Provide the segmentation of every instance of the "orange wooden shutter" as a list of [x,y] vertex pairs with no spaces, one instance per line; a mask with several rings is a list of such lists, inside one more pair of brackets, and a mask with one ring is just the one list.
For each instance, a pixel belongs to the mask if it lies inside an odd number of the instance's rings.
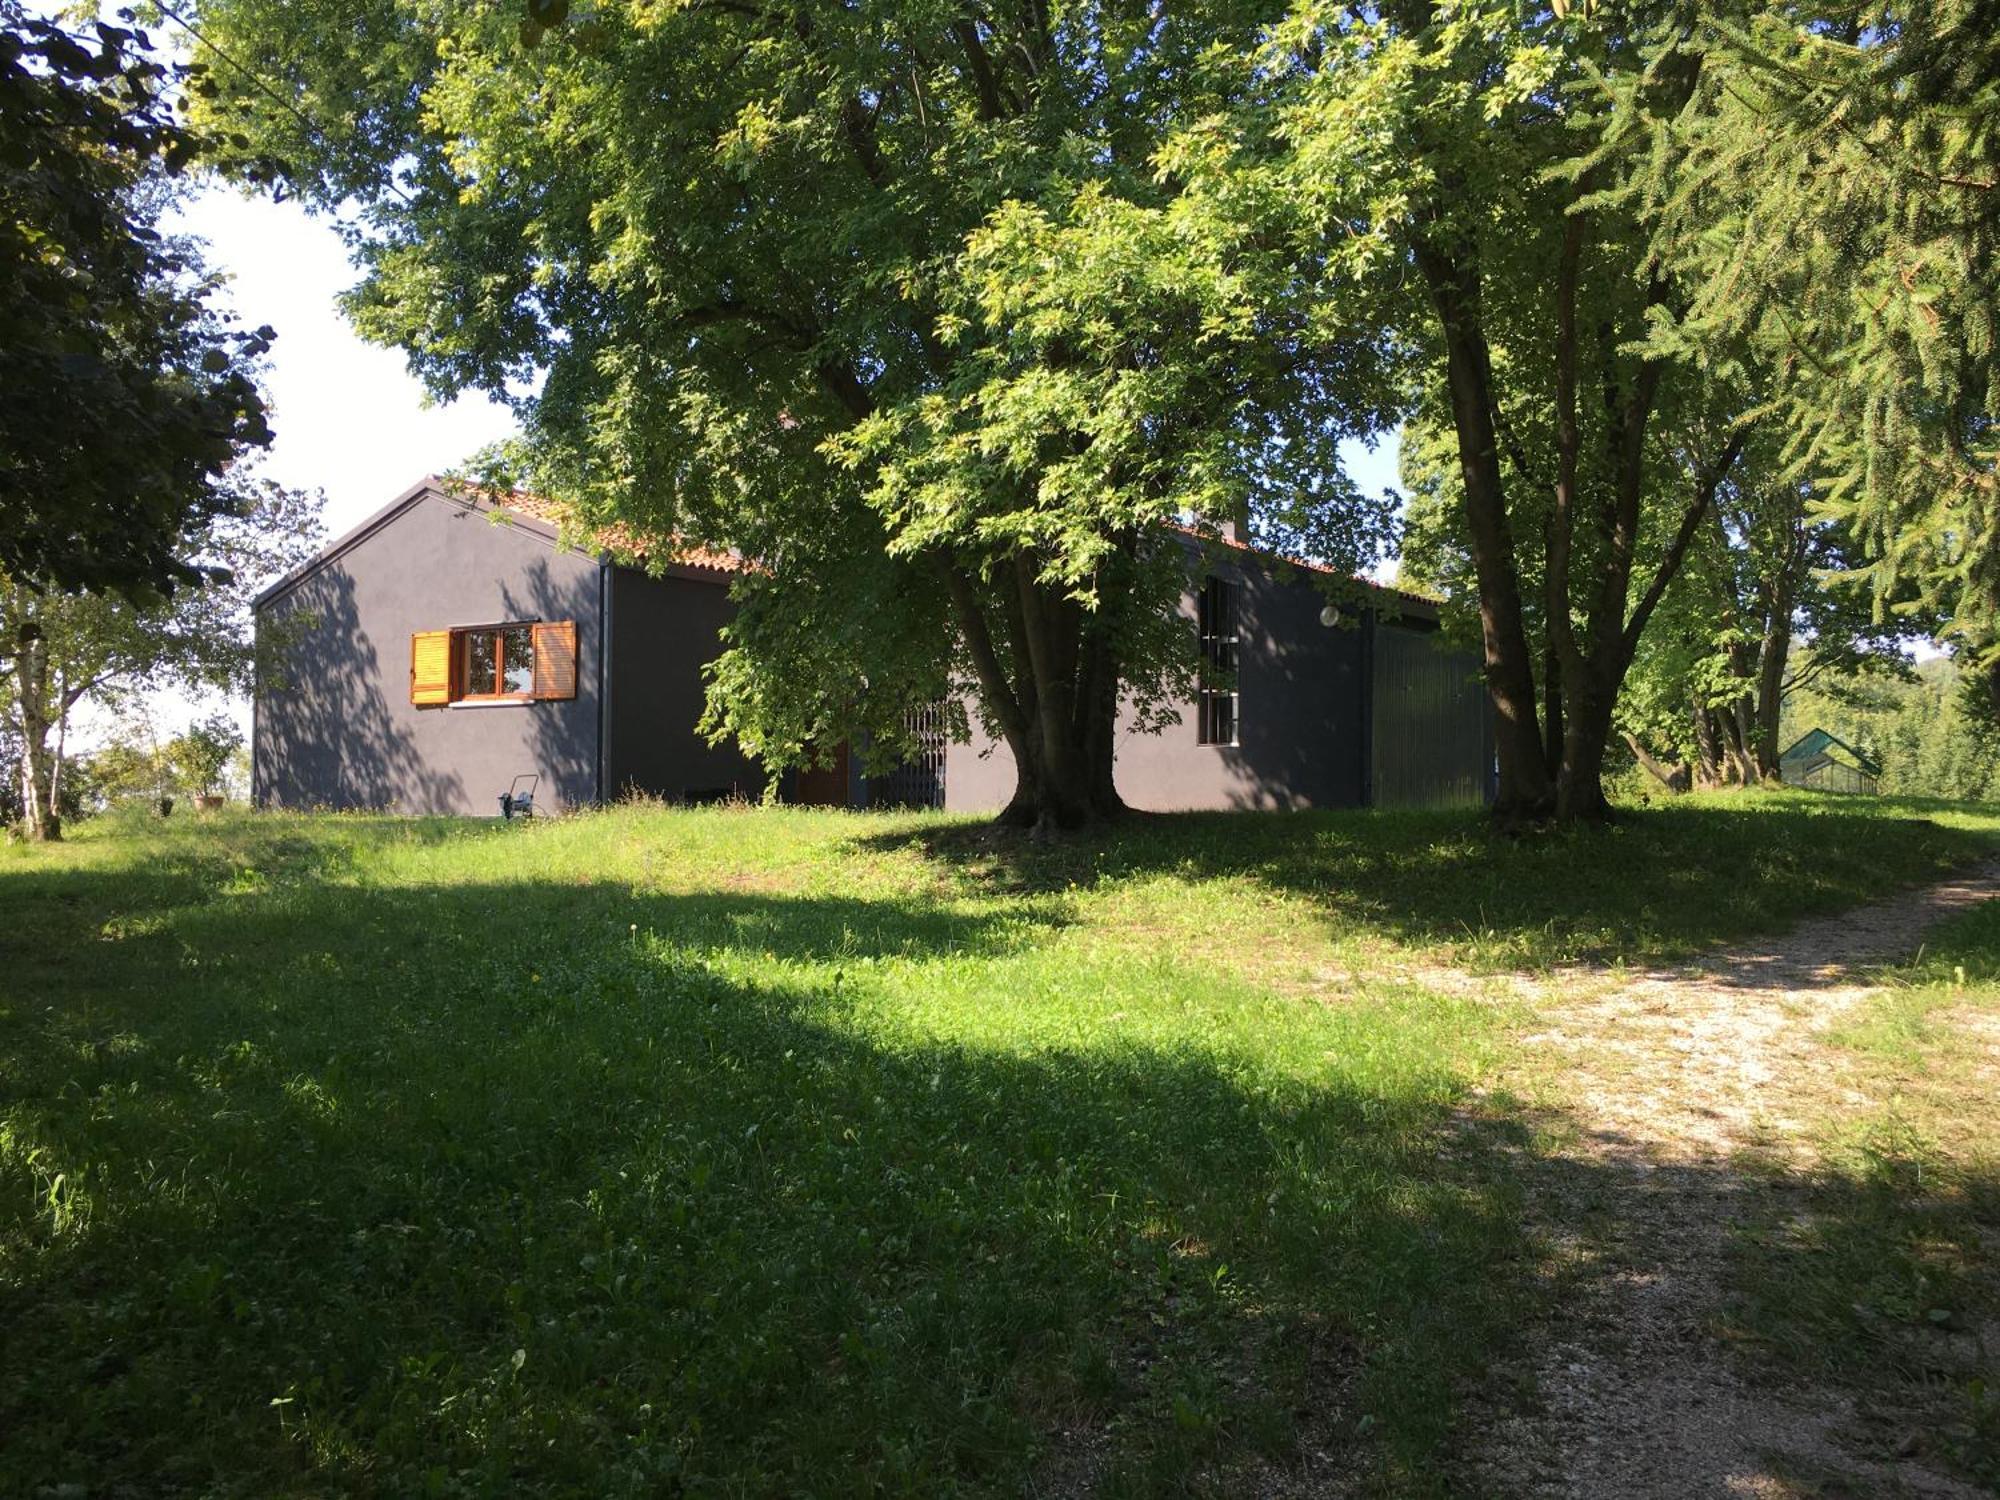
[[451,701],[452,631],[443,630],[413,633],[411,649],[411,703],[420,706],[446,705]]
[[532,627],[534,655],[533,696],[539,699],[574,699],[577,694],[577,660],[576,627],[574,621],[536,624]]

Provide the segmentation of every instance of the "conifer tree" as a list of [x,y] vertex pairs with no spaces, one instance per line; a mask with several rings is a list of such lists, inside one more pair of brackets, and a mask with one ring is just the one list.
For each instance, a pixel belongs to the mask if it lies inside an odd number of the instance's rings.
[[1656,253],[1689,294],[1685,318],[1654,333],[1661,352],[1699,359],[1714,348],[1750,341],[1775,373],[1790,472],[1820,489],[1819,513],[1848,527],[1858,548],[1851,574],[1882,620],[1933,614],[1981,667],[2000,665],[2000,474],[1996,474],[1996,418],[2000,407],[2000,7],[1987,0],[1920,0],[1908,5],[1779,5],[1746,16],[1712,12],[1675,43],[1700,64],[1696,89],[1684,105],[1665,111],[1627,91],[1619,131],[1646,144]]

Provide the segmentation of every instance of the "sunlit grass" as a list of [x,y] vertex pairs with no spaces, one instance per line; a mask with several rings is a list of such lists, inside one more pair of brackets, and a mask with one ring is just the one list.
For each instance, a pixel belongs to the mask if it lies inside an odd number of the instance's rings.
[[1369,1474],[1386,1494],[1441,1491],[1460,1392],[1507,1337],[1537,1285],[1515,1177],[1530,1130],[1486,1092],[1515,1018],[1425,983],[1424,964],[1524,965],[1667,955],[1933,873],[1988,847],[1984,819],[1792,796],[1650,809],[1610,833],[1501,840],[1461,815],[1156,818],[1047,849],[942,816],[630,807],[538,825],[268,815],[95,827],[62,849],[0,852],[0,1491],[576,1493],[1237,1493],[1320,1462]]

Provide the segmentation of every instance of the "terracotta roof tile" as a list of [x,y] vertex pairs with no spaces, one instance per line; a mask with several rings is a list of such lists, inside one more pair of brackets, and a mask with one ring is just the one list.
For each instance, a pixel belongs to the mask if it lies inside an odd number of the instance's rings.
[[727,575],[741,574],[749,569],[746,561],[736,554],[692,544],[676,547],[657,557],[654,548],[621,522],[592,528],[578,524],[573,510],[562,502],[521,490],[494,491],[451,480],[437,482],[450,493],[470,494],[499,510],[518,513],[564,532],[582,535],[587,543],[622,560],[636,562],[656,561]]

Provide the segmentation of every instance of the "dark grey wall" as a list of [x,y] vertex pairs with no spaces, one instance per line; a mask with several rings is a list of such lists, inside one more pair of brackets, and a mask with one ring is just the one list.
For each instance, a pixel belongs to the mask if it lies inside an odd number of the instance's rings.
[[[1194,704],[1177,703],[1181,721],[1156,734],[1138,733],[1127,710],[1116,756],[1116,784],[1128,804],[1140,810],[1265,809],[1353,806],[1364,802],[1366,638],[1348,609],[1349,622],[1329,628],[1318,621],[1327,599],[1305,575],[1246,560],[1215,569],[1241,585],[1242,618],[1238,661],[1239,745],[1226,747],[1200,745]],[[949,747],[946,768],[946,805],[955,810],[988,811],[1002,807],[1014,788],[1013,759],[1004,742],[991,742],[975,728],[974,743]],[[1196,628],[1197,597],[1190,589],[1179,606],[1191,638]]]
[[1480,806],[1489,800],[1494,750],[1493,710],[1475,653],[1445,646],[1436,632],[1400,629],[1386,623],[1376,631],[1373,670],[1372,803],[1390,807]]
[[[305,610],[314,621],[287,653],[283,684],[260,683],[253,754],[254,795],[274,806],[492,814],[516,774],[539,773],[538,806],[552,810],[592,802],[597,796],[599,569],[596,559],[558,551],[550,538],[528,526],[500,524],[466,503],[426,489],[401,508],[371,522],[328,563],[265,601],[258,610],[260,627]],[[456,625],[536,619],[576,621],[578,638],[578,694],[575,700],[419,709],[408,702],[411,634]]]
[[673,799],[736,794],[760,795],[765,782],[761,770],[733,745],[711,747],[695,731],[706,701],[703,669],[722,650],[719,633],[735,611],[723,580],[674,575],[656,578],[631,569],[615,568],[611,574],[611,625],[606,755],[606,796],[636,790]]

